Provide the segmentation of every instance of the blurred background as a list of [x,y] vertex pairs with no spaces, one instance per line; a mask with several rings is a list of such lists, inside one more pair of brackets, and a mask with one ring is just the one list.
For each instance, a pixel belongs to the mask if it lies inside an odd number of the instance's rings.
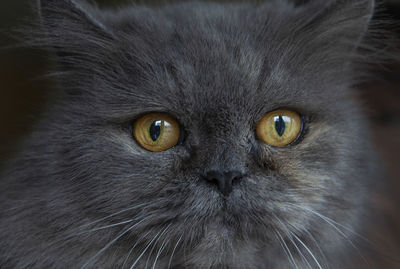
[[[10,36],[10,31],[24,25],[28,25],[33,20],[32,7],[35,1],[31,0],[0,0],[0,158],[0,165],[14,152],[19,141],[32,127],[45,105],[50,99],[46,97],[51,90],[51,81],[43,77],[49,64],[46,53],[36,49],[18,48],[18,42]],[[378,252],[387,254],[400,261],[400,200],[397,196],[400,196],[400,63],[393,62],[383,66],[371,66],[371,70],[375,70],[370,80],[360,87],[359,97],[369,114],[376,149],[381,156],[388,174],[388,190],[374,198],[382,214],[379,228],[372,227],[371,232],[377,239],[380,250]],[[389,17],[399,21],[390,30],[392,35],[400,38],[400,0],[386,0],[383,6],[384,13]],[[135,2],[131,0],[97,0],[100,6],[123,6],[124,3]],[[400,262],[392,262],[386,260],[375,268],[400,268]],[[157,2],[168,2],[168,0],[156,1],[143,1],[135,1],[152,5]],[[400,49],[400,43],[395,45]]]

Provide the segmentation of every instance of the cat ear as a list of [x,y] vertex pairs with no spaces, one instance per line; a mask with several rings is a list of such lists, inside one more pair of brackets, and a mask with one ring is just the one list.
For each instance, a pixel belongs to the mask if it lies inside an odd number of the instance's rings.
[[286,60],[289,67],[302,74],[318,74],[318,76],[335,83],[350,83],[358,78],[354,72],[348,72],[360,63],[368,61],[369,54],[367,52],[374,50],[373,45],[374,40],[368,34],[369,27],[373,16],[375,5],[375,0],[310,0],[306,4],[299,6],[291,24],[281,31],[284,36],[280,44],[281,47],[286,48],[283,58],[278,60],[285,62]]
[[315,0],[311,0],[304,8],[305,14],[301,14],[308,17],[301,26],[305,31],[303,31],[315,35],[311,38],[315,38],[318,41],[327,42],[329,38],[330,42],[338,42],[338,45],[355,47],[366,33],[374,12],[375,4],[375,0],[329,0],[325,1]]
[[61,59],[68,61],[76,59],[82,59],[82,57],[93,58],[94,54],[106,46],[113,36],[111,31],[101,22],[99,12],[96,8],[83,1],[73,0],[37,0],[37,6],[40,19],[41,27],[44,32],[39,42],[43,45],[52,48]]

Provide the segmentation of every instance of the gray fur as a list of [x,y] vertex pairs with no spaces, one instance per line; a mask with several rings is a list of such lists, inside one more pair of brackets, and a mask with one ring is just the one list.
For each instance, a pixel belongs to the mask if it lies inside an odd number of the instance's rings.
[[[361,230],[369,184],[375,179],[374,159],[366,124],[358,105],[353,99],[352,88],[360,75],[354,73],[353,62],[361,57],[356,48],[360,46],[372,15],[374,0],[315,0],[299,6],[286,1],[271,1],[260,5],[189,2],[154,8],[135,6],[113,11],[99,9],[77,0],[43,0],[39,3],[43,34],[35,33],[34,44],[54,51],[58,64],[60,91],[16,157],[7,163],[0,182],[0,268],[129,268],[136,263],[135,268],[167,268],[171,260],[171,268],[224,268],[228,269],[296,268],[319,268],[350,268],[359,257],[352,244]],[[132,121],[148,112],[164,112],[176,117],[184,130],[183,143],[161,153],[149,152],[139,146],[132,136]],[[279,108],[290,108],[302,114],[306,120],[303,135],[297,143],[283,148],[271,147],[257,140],[254,127],[264,114]],[[238,170],[247,175],[226,198],[215,187],[201,178],[204,171],[211,169]]]

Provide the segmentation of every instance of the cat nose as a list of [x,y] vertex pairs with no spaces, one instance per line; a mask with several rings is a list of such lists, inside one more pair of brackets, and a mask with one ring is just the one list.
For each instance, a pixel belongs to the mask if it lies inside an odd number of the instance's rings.
[[206,173],[205,179],[209,182],[218,186],[219,191],[225,196],[227,196],[232,192],[232,188],[233,184],[239,182],[244,176],[243,172],[237,171],[223,171],[225,172],[212,170]]

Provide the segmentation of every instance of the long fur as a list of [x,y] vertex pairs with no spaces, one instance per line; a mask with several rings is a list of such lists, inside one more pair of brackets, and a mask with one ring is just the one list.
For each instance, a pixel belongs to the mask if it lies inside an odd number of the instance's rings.
[[[362,76],[356,70],[356,61],[370,59],[365,51],[374,51],[368,30],[374,10],[374,0],[314,0],[298,6],[288,1],[270,1],[262,4],[185,2],[153,8],[138,5],[115,10],[103,10],[78,0],[40,0],[39,5],[41,30],[32,32],[31,44],[53,51],[56,61],[60,91],[16,157],[7,164],[0,181],[0,268],[224,268],[228,269],[295,268],[350,268],[360,259],[355,241],[361,237],[363,223],[368,222],[367,203],[369,190],[379,179],[364,115],[353,97],[353,87]],[[156,153],[142,149],[132,136],[132,123],[140,116],[150,112],[165,112],[176,118],[184,131],[183,142],[168,151]],[[304,116],[304,131],[298,142],[287,147],[271,147],[257,140],[255,130],[258,121],[268,112],[280,108],[292,109]],[[214,187],[201,178],[209,168],[242,171],[246,176],[227,198]]]

